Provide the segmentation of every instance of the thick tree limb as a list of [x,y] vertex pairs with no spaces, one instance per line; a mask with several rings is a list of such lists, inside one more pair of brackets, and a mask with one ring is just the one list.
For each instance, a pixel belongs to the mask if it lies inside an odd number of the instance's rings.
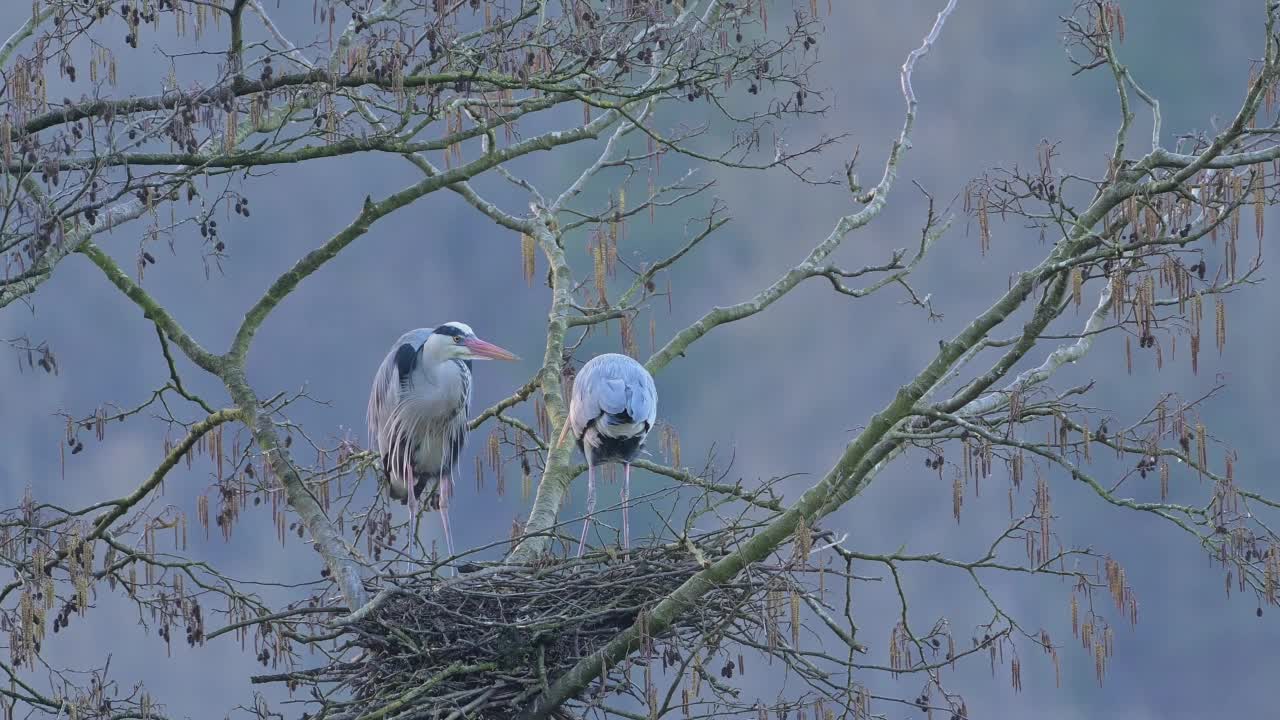
[[[802,520],[811,525],[819,508],[834,494],[852,495],[854,489],[848,481],[856,465],[898,421],[907,416],[916,401],[956,358],[1017,307],[1034,286],[1034,276],[1026,272],[998,304],[974,321],[954,342],[945,344],[938,356],[914,382],[900,390],[892,404],[876,416],[819,483],[801,496],[796,503],[735,551],[689,579],[646,614],[646,630],[650,635],[662,632],[709,591],[737,575],[746,565],[762,560],[788,538]],[[830,236],[813,253],[829,254],[849,231],[868,222],[882,208],[896,172],[897,163],[909,142],[909,133],[915,117],[916,101],[911,91],[910,74],[916,59],[926,53],[955,7],[957,0],[949,0],[919,49],[912,52],[903,68],[903,88],[907,103],[907,114],[902,133],[894,144],[881,182],[873,192],[872,204],[862,212],[842,218]],[[530,702],[519,715],[520,720],[542,720],[585,688],[598,676],[604,663],[615,664],[640,645],[642,627],[634,623],[597,654],[579,662],[572,671],[556,679],[551,687]],[[664,366],[674,356],[673,341],[647,363],[651,373]],[[705,334],[705,330],[685,341],[684,345]],[[774,285],[787,282],[794,269]]]

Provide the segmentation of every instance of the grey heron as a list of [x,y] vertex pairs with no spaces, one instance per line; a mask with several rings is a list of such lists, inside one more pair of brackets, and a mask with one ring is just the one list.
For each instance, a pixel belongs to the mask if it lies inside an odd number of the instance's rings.
[[367,418],[371,445],[377,445],[392,498],[410,506],[411,519],[416,517],[420,497],[426,490],[429,506],[440,511],[449,557],[455,556],[448,515],[453,473],[465,443],[472,381],[471,360],[517,360],[516,355],[478,338],[469,326],[460,322],[448,322],[433,329],[421,328],[404,333],[393,345],[376,372],[368,403]]
[[622,493],[622,539],[624,551],[629,545],[628,500],[631,463],[639,453],[656,420],[658,396],[652,376],[640,363],[627,355],[608,353],[594,357],[583,366],[574,379],[568,416],[556,445],[562,445],[568,431],[572,429],[578,449],[582,451],[588,465],[588,487],[587,508],[577,557],[582,555],[595,506],[595,490],[594,469],[596,465],[615,462],[624,464],[624,479]]

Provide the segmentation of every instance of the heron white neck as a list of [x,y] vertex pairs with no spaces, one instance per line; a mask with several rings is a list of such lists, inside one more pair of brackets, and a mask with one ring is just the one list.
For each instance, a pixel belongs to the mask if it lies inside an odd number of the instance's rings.
[[425,371],[431,372],[442,363],[450,359],[450,346],[447,342],[448,338],[438,335],[431,335],[424,344],[420,352],[420,363]]

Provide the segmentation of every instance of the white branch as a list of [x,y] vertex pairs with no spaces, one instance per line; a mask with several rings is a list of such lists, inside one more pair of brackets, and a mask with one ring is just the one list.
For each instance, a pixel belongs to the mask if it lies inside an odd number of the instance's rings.
[[1089,352],[1099,331],[1104,327],[1112,298],[1112,283],[1103,283],[1097,306],[1088,318],[1079,336],[1074,343],[1057,347],[1039,366],[1027,370],[1020,374],[1002,390],[991,392],[968,403],[956,414],[963,416],[978,416],[995,410],[1006,404],[1011,393],[1020,392],[1045,381],[1064,365],[1077,362]]
[[6,64],[13,51],[26,39],[31,36],[39,25],[53,15],[56,7],[52,2],[42,11],[34,14],[0,46],[0,65]]
[[[604,149],[593,163],[585,169],[571,185],[565,189],[548,209],[553,214],[557,213],[564,207],[565,203],[580,193],[588,180],[596,174],[610,160],[619,139],[626,136],[636,129],[638,124],[628,121],[620,125],[609,138]],[[635,122],[643,122],[651,108],[651,102],[646,102]]]
[[[610,136],[603,151],[547,209],[553,216],[561,210],[566,202],[580,193],[588,180],[596,174],[607,163],[615,148],[617,140],[632,132],[646,118],[652,107],[651,101],[646,101],[635,122],[628,121],[623,124]],[[655,61],[649,77],[637,92],[649,89],[670,73],[662,72],[671,59],[676,57],[686,49],[686,42],[671,48],[662,59]],[[673,21],[646,28],[635,36],[632,43],[639,43],[657,31],[678,28],[694,17],[694,3],[690,3]],[[712,0],[698,21],[704,26],[710,26],[715,20],[719,11],[723,9],[719,0]],[[606,71],[602,69],[597,73],[603,75]],[[607,68],[612,61],[602,67]]]
[[[249,6],[260,18],[268,32],[286,51],[286,55],[305,68],[312,69],[316,66],[309,60],[297,49],[295,44],[288,40],[278,28],[262,6],[259,0],[250,0]],[[383,12],[383,8],[379,8],[378,13]]]
[[916,61],[927,53],[939,38],[941,31],[947,20],[956,7],[957,0],[949,0],[948,4],[938,13],[933,26],[918,48],[910,52],[902,67],[901,76],[902,93],[913,110],[917,102],[914,92],[911,79]]

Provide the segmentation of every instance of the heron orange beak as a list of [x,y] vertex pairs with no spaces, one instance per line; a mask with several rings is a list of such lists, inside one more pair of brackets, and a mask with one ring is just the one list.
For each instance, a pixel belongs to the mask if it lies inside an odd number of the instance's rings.
[[464,341],[464,345],[476,357],[482,359],[491,359],[512,361],[520,359],[517,356],[500,347],[477,338],[471,338]]

